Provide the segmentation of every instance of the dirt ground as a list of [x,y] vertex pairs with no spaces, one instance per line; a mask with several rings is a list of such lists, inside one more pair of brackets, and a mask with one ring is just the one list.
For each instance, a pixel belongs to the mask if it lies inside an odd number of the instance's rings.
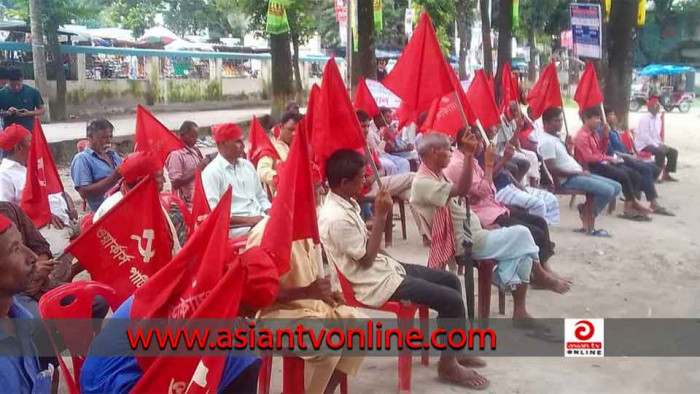
[[[606,229],[615,236],[609,239],[594,238],[571,232],[580,225],[575,210],[569,209],[569,198],[560,198],[562,223],[552,228],[552,238],[557,245],[556,254],[550,262],[556,271],[574,281],[571,291],[563,296],[538,289],[528,292],[528,304],[531,314],[537,317],[569,318],[662,318],[699,317],[700,313],[698,282],[700,269],[697,265],[698,241],[695,231],[700,232],[700,209],[694,205],[700,190],[700,178],[694,173],[700,166],[700,109],[695,108],[688,114],[671,113],[666,115],[667,143],[679,150],[678,183],[665,183],[657,186],[662,203],[678,215],[674,217],[655,216],[652,223],[639,223],[622,220],[606,213],[597,220],[597,227]],[[692,358],[614,358],[592,359],[538,358],[489,358],[488,366],[480,370],[492,382],[486,392],[499,393],[584,393],[697,392],[700,385],[700,360]],[[367,358],[359,374],[349,379],[350,393],[395,392],[397,385],[397,358]],[[408,240],[402,240],[398,225],[394,232],[394,246],[389,250],[398,260],[418,264],[426,264],[428,248],[423,247],[414,225],[410,222]],[[429,367],[422,366],[416,356],[413,365],[413,392],[418,393],[439,393],[462,392],[466,390],[439,382],[436,377],[436,359],[432,359]],[[276,358],[272,381],[272,392],[281,392],[281,362]],[[566,110],[572,134],[581,126],[575,110]],[[512,314],[512,298],[507,296],[506,319]],[[640,114],[631,114],[631,123],[635,128]],[[492,318],[497,316],[496,303],[492,301]]]

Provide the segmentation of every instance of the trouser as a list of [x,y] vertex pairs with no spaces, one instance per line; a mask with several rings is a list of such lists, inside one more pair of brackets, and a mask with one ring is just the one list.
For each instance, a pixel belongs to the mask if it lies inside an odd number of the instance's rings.
[[227,386],[219,391],[222,393],[236,393],[253,394],[257,393],[259,373],[261,363],[260,359],[247,367]]
[[539,248],[539,258],[542,263],[546,263],[549,258],[554,254],[553,250],[547,221],[540,216],[532,215],[526,212],[516,209],[512,209],[509,214],[504,214],[498,217],[495,222],[502,227],[509,227],[517,225],[521,225],[527,227],[531,234],[536,244]]
[[650,201],[658,197],[655,187],[654,181],[659,175],[661,171],[654,163],[641,161],[627,156],[623,156],[624,162],[626,166],[638,172],[641,177],[640,184],[640,188],[645,195],[647,200]]
[[658,146],[647,146],[642,150],[651,153],[655,156],[656,165],[660,168],[663,168],[666,164],[666,171],[670,173],[675,173],[677,165],[678,151],[675,149],[665,145]]
[[410,172],[410,164],[408,160],[404,158],[387,154],[379,156],[382,167],[385,171],[385,175],[389,176],[402,174]]
[[640,189],[641,177],[639,173],[623,164],[595,163],[589,164],[589,168],[592,173],[611,179],[620,183],[624,197],[628,201],[640,198]]
[[559,207],[559,203],[556,196],[546,190],[530,187],[526,187],[526,191],[521,190],[516,186],[511,184],[497,191],[496,199],[505,205],[514,206],[524,209],[530,214],[543,217],[550,225],[559,223],[560,216]]
[[518,182],[521,182],[524,177],[528,172],[530,168],[530,163],[527,159],[519,158],[514,156],[509,162],[504,165],[504,168],[509,171]]
[[[407,202],[410,198],[411,185],[415,174],[413,173],[408,173],[399,175],[379,177],[384,188],[385,186],[392,197],[398,197]],[[379,187],[376,182],[374,182],[370,191],[365,196],[373,199],[379,191]]]
[[407,300],[425,306],[438,312],[438,323],[442,328],[446,328],[444,319],[450,319],[449,323],[458,324],[464,329],[466,322],[465,306],[462,297],[462,289],[460,281],[456,275],[444,270],[428,268],[418,265],[402,263],[407,275],[389,299],[393,301]]
[[581,190],[593,194],[595,207],[593,215],[597,216],[602,212],[609,203],[619,195],[622,189],[621,185],[617,182],[604,177],[592,174],[586,175],[581,174],[571,177],[560,186],[565,190]]

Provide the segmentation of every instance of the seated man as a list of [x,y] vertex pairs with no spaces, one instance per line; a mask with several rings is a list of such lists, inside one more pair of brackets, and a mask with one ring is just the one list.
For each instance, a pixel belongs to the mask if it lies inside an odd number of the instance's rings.
[[[467,156],[472,157],[472,181],[469,193],[471,207],[473,211],[477,215],[481,225],[487,228],[508,227],[521,225],[527,228],[539,249],[539,260],[544,270],[552,273],[548,263],[549,258],[554,254],[554,245],[551,241],[548,225],[545,219],[517,209],[510,210],[496,199],[496,188],[493,182],[493,162],[494,158],[493,147],[486,148],[486,154],[485,171],[480,167],[478,162],[470,153],[471,146],[464,144],[466,129],[458,131],[457,140],[457,150],[453,152],[448,166],[442,172],[448,180],[456,184],[458,183]],[[479,143],[476,150],[483,149],[483,143]]]
[[[407,202],[410,197],[410,193],[411,183],[415,175],[414,173],[405,173],[398,175],[389,175],[380,177],[383,186],[386,187],[392,197],[398,197]],[[376,196],[379,191],[379,187],[375,181],[375,176],[370,164],[366,164],[366,176],[361,195],[367,197],[372,198]],[[371,119],[369,115],[364,110],[358,110],[356,113],[366,139],[369,132]],[[381,169],[381,163],[376,151],[369,149],[378,170]]]
[[505,138],[506,136],[505,129],[501,126],[497,138],[497,152],[502,153],[506,146],[510,145],[515,148],[514,158],[518,160],[527,160],[529,164],[526,174],[521,181],[522,185],[536,187],[539,183],[541,175],[540,172],[540,162],[536,152],[524,148],[521,144],[519,136],[519,131],[525,127],[525,122],[517,102],[511,100],[510,107],[511,120],[510,125],[513,133],[507,142]]
[[[366,163],[363,155],[355,151],[341,149],[332,154],[326,164],[326,173],[330,190],[319,216],[319,234],[329,259],[332,269],[338,269],[351,283],[358,302],[378,308],[388,301],[408,300],[438,311],[438,322],[445,330],[446,319],[464,329],[467,325],[460,281],[454,274],[441,270],[427,268],[419,265],[400,263],[387,255],[380,248],[386,217],[390,214],[393,205],[391,197],[386,189],[382,189],[375,198],[375,214],[377,219],[370,233],[360,215],[360,208],[355,199],[359,195],[364,183]],[[438,364],[438,376],[443,380],[466,387],[482,389],[488,385],[488,380],[472,370],[466,368],[460,364],[475,364],[475,359],[450,355],[443,353]]]
[[[136,152],[127,157],[117,170],[123,177],[119,184],[119,190],[110,196],[103,202],[98,210],[94,213],[93,222],[98,220],[118,204],[130,190],[136,186],[140,181],[151,175],[161,190],[165,181],[161,165],[157,158],[153,155],[147,152]],[[174,204],[169,207],[162,207],[170,233],[170,237],[172,245],[172,252],[174,256],[184,245],[187,239],[187,227],[182,213],[176,205]]]
[[[262,310],[258,318],[263,319],[285,319],[284,328],[293,327],[300,323],[310,326],[309,319],[317,319],[322,325],[324,319],[362,319],[368,317],[354,308],[345,306],[342,294],[331,289],[330,277],[320,278],[316,250],[312,240],[299,240],[292,242],[290,270],[280,277],[280,287],[275,303]],[[319,356],[303,357],[310,373],[310,379],[306,389],[307,393],[333,392],[345,375],[356,375],[362,362],[362,357],[334,356]],[[260,244],[268,221],[266,217],[253,228],[249,235],[247,246],[249,248]]]
[[257,166],[257,174],[260,180],[274,193],[276,188],[274,179],[277,174],[277,166],[286,160],[291,147],[298,122],[302,119],[302,115],[292,112],[288,112],[282,115],[280,123],[280,131],[279,136],[275,138],[272,142],[276,150],[280,157],[280,161],[269,156],[265,156],[259,159]]
[[[480,260],[492,259],[497,261],[497,270],[494,278],[495,284],[513,292],[515,302],[514,319],[529,318],[525,306],[526,283],[529,283],[531,272],[538,284],[558,293],[569,291],[570,283],[557,278],[542,268],[538,256],[539,250],[526,226],[515,225],[511,227],[492,230],[483,229],[478,218],[468,207],[459,205],[458,198],[468,196],[472,187],[473,167],[473,154],[476,149],[477,141],[470,133],[464,133],[461,142],[464,159],[457,183],[453,184],[444,177],[443,171],[449,164],[451,155],[449,138],[443,134],[432,132],[423,136],[419,150],[422,162],[413,185],[411,193],[411,205],[415,207],[421,220],[421,227],[431,239],[431,252],[449,250],[446,254],[456,258],[457,262],[469,258]],[[447,237],[439,234],[449,233]]]
[[179,137],[185,145],[184,148],[171,152],[168,156],[166,162],[166,167],[173,191],[191,210],[194,187],[195,176],[197,171],[202,171],[211,160],[209,156],[204,157],[200,150],[195,145],[197,141],[198,133],[198,128],[197,124],[191,121],[184,121],[180,127],[179,132]]
[[[25,186],[27,174],[27,164],[31,141],[30,131],[19,124],[13,124],[0,132],[0,147],[3,151],[3,158],[0,164],[0,201],[6,201],[16,205],[20,204]],[[77,220],[77,215],[71,198],[65,193],[49,194],[49,202],[52,218],[50,225],[56,228],[61,229],[72,220]]]
[[[612,107],[605,107],[607,122],[610,126],[608,142],[607,155],[612,156],[616,155],[624,160],[624,164],[639,173],[641,177],[640,186],[650,204],[653,213],[662,215],[675,216],[674,214],[659,204],[657,192],[655,186],[655,181],[661,173],[661,169],[653,162],[640,160],[636,155],[636,150],[632,144],[631,151],[627,149],[618,130],[618,123],[616,115]],[[604,132],[602,124],[598,132],[600,138],[604,137]]]
[[660,109],[660,105],[657,97],[654,97],[647,102],[649,113],[641,115],[636,133],[635,144],[637,151],[643,151],[653,154],[658,167],[663,169],[662,181],[675,181],[677,180],[669,175],[676,172],[678,154],[677,150],[666,145],[661,137],[662,122],[661,118],[658,114]]
[[237,237],[246,235],[269,211],[271,205],[252,164],[241,157],[244,150],[242,142],[243,134],[240,128],[236,124],[229,123],[213,126],[212,130],[219,154],[205,169],[202,174],[202,182],[208,202],[212,210],[214,209],[228,188],[232,185],[233,193],[230,223],[231,227],[230,237]]
[[[551,107],[544,111],[542,118],[545,132],[539,136],[538,146],[539,152],[545,163],[546,168],[552,176],[556,186],[563,190],[582,190],[593,194],[595,207],[593,215],[598,216],[605,208],[611,202],[620,194],[622,187],[618,182],[596,175],[591,174],[583,169],[569,153],[573,146],[573,142],[567,136],[567,145],[560,139],[559,134],[563,125],[562,112],[560,108]],[[592,229],[592,235],[599,236],[611,236],[604,230],[598,230]],[[584,204],[578,204],[579,214],[583,223],[585,223]]]
[[0,213],[0,319],[10,324],[0,324],[0,348],[5,354],[0,357],[0,384],[4,392],[21,393],[50,393],[52,376],[50,371],[41,371],[36,349],[31,336],[31,321],[27,320],[35,317],[16,300],[15,294],[25,291],[36,268],[37,256],[23,244],[22,236],[14,224],[6,217]]
[[105,199],[105,193],[113,187],[121,179],[121,174],[116,170],[122,161],[118,154],[112,150],[111,143],[114,127],[108,120],[101,118],[89,121],[87,128],[88,147],[73,158],[70,169],[72,181],[76,189],[82,198],[87,201],[87,205],[92,212],[96,211]]
[[[384,146],[384,150],[387,154],[403,158],[409,161],[417,161],[418,157],[413,144],[405,141],[402,137],[404,133],[400,133],[389,125],[387,125],[379,130],[379,136],[385,144]],[[386,110],[382,113],[389,113]]]
[[603,125],[603,138],[599,140],[597,131],[601,123],[600,109],[596,106],[582,110],[581,116],[583,125],[574,139],[575,155],[578,162],[586,166],[593,173],[620,183],[625,198],[623,218],[638,221],[650,220],[645,216],[652,211],[642,206],[637,199],[640,193],[641,176],[631,168],[626,166],[621,158],[606,155],[608,141],[609,125]]
[[385,175],[396,175],[410,172],[411,168],[411,164],[408,159],[396,155],[388,154],[385,150],[386,142],[382,141],[381,135],[385,133],[385,128],[391,127],[387,123],[392,115],[391,109],[383,107],[380,109],[381,113],[374,118],[374,126],[370,130],[367,137],[367,141],[372,149],[378,153],[382,167],[385,171]]

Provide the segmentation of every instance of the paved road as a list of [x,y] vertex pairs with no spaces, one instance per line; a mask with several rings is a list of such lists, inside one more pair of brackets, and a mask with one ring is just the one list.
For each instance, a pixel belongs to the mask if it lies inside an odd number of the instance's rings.
[[[241,122],[250,120],[254,114],[259,117],[269,113],[269,107],[255,107],[251,108],[209,111],[197,111],[169,112],[155,113],[155,116],[165,125],[172,130],[178,128],[184,120],[191,120],[198,124],[200,127],[213,125],[228,122]],[[44,132],[49,143],[85,138],[85,128],[86,122],[81,121],[77,122],[54,123],[42,125]],[[134,113],[129,115],[121,115],[108,118],[115,126],[114,136],[124,136],[133,135],[135,127],[136,118]]]

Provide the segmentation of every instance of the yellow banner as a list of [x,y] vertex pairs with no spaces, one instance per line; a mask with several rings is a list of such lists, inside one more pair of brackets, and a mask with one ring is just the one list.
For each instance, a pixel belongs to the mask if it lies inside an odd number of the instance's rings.
[[606,22],[609,21],[610,14],[611,10],[611,4],[612,0],[605,0],[604,5],[605,12],[604,15],[605,15],[604,19]]
[[646,17],[646,0],[639,0],[638,10],[637,25],[639,26],[643,26],[645,25]]

